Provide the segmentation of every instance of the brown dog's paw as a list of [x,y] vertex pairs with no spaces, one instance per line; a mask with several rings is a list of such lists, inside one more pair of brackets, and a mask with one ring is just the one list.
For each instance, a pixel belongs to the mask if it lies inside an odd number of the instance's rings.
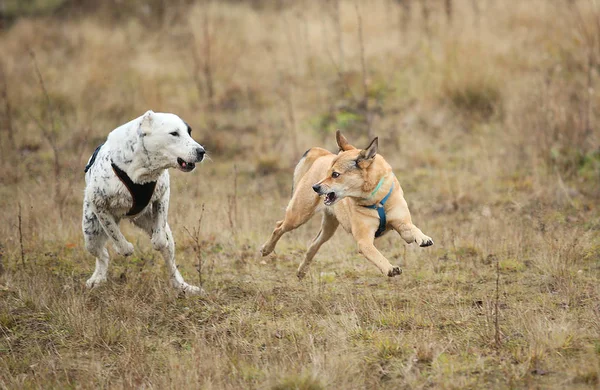
[[388,277],[392,277],[397,276],[402,274],[402,270],[399,266],[395,266],[389,271],[388,272]]
[[264,257],[268,255],[272,252],[274,248],[268,248],[266,243],[259,249],[259,252],[260,256]]
[[433,245],[433,240],[431,238],[427,238],[421,242],[420,247],[427,247]]

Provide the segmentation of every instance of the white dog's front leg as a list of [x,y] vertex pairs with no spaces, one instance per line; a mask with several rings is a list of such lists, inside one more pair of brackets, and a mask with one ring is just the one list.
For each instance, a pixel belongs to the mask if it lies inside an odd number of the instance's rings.
[[195,295],[196,294],[203,294],[204,290],[199,287],[191,285],[185,282],[175,263],[175,248],[172,233],[168,224],[165,225],[165,230],[167,242],[167,245],[160,250],[166,264],[170,277],[171,283],[174,288],[189,294]]
[[153,206],[153,210],[156,214],[154,218],[154,223],[152,227],[151,240],[154,249],[160,251],[167,247],[168,241],[166,231],[168,208],[169,196],[168,191],[160,201],[156,202]]
[[115,249],[120,255],[127,256],[133,254],[134,248],[132,244],[128,242],[121,232],[119,228],[118,224],[115,218],[112,214],[106,212],[94,211],[103,229],[108,236],[113,242]]

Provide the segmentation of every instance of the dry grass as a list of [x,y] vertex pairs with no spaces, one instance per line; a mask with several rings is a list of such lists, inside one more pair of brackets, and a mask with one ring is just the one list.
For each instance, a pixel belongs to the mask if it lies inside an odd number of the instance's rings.
[[[453,0],[452,23],[447,22],[444,2],[431,2],[425,14],[417,1],[408,9],[391,0],[368,2],[331,2],[308,1],[300,5],[266,1],[183,4],[165,8],[162,17],[151,17],[156,0],[125,17],[104,6],[88,12],[21,18],[0,33],[0,271],[0,388],[112,387],[197,388],[597,388],[600,381],[600,150],[598,76],[600,69],[600,11],[593,1],[487,1]],[[123,223],[126,236],[137,246],[132,258],[113,257],[108,285],[92,292],[82,288],[93,269],[93,259],[84,251],[80,225],[84,161],[110,130],[149,109],[177,113],[192,125],[195,135],[213,157],[191,174],[173,173],[170,221],[177,242],[179,267],[188,281],[198,281],[197,263],[200,258],[206,298],[178,298],[167,285],[162,260],[140,232]],[[334,149],[333,128],[342,127],[356,144],[365,144],[369,120],[386,157],[395,168],[417,225],[437,243],[427,250],[405,245],[397,236],[387,235],[377,244],[392,261],[403,265],[403,276],[388,280],[358,254],[352,238],[341,232],[322,248],[305,281],[297,281],[294,272],[319,224],[315,220],[281,240],[276,255],[260,260],[255,253],[282,214],[290,193],[292,168],[303,151],[316,143]],[[364,50],[360,50],[357,10],[361,17]],[[43,91],[30,53],[34,54],[47,93]],[[496,303],[496,265],[500,273],[499,299]],[[21,261],[20,239],[24,246],[25,267]]]

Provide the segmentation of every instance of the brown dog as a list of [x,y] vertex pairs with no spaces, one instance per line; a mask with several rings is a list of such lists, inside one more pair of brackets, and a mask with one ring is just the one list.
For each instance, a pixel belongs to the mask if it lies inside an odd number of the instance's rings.
[[[374,238],[382,235],[390,229],[396,230],[407,243],[416,243],[422,247],[430,246],[434,242],[412,223],[410,213],[401,188],[389,164],[378,153],[378,138],[374,139],[366,149],[360,150],[349,144],[345,137],[337,130],[336,137],[340,152],[336,155],[324,149],[316,147],[308,150],[295,168],[293,183],[293,195],[287,207],[284,220],[278,222],[270,238],[261,248],[260,253],[265,256],[272,252],[283,234],[297,228],[305,223],[318,211],[323,211],[321,230],[311,243],[304,260],[296,273],[299,278],[304,277],[313,258],[323,243],[332,237],[339,224],[356,239],[359,252],[378,267],[381,272],[391,277],[401,274],[401,268],[393,265],[373,246]],[[320,203],[318,198],[324,194],[324,203]]]

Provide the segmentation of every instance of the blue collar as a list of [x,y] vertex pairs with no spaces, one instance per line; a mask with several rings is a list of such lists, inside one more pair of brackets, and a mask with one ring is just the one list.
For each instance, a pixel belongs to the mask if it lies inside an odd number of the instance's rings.
[[386,229],[387,221],[384,206],[387,201],[391,195],[394,189],[394,182],[392,182],[392,185],[387,195],[379,202],[373,205],[363,206],[364,207],[377,210],[380,220],[379,227],[375,234],[376,238],[382,236]]

